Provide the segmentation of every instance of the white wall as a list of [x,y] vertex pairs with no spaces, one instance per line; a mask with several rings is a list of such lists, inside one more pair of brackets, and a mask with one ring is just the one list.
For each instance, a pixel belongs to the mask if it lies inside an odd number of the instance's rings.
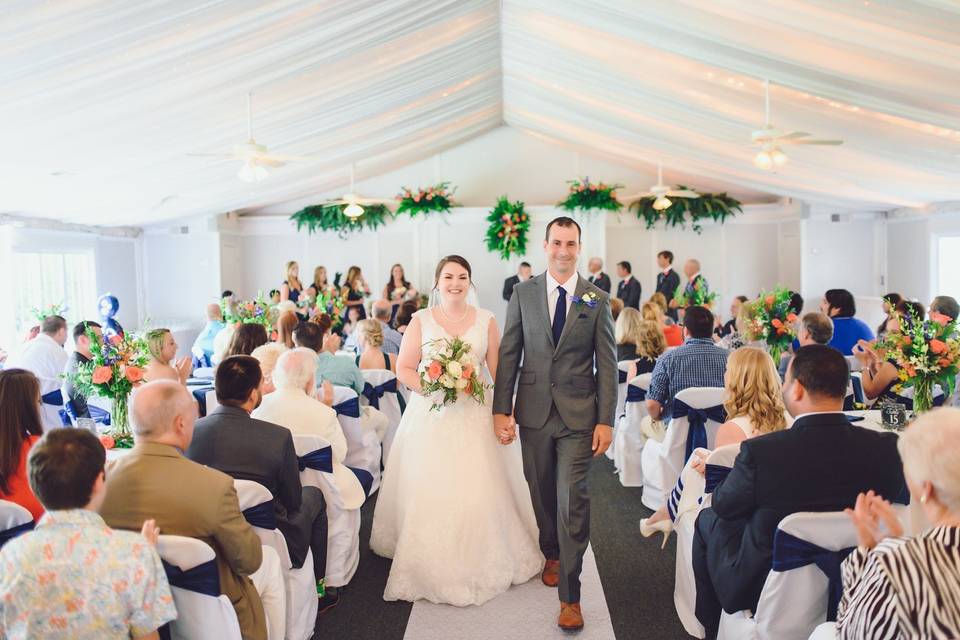
[[143,237],[145,309],[144,316],[152,327],[168,326],[172,323],[185,322],[202,324],[205,304],[219,300],[221,290],[220,234],[215,231],[209,231],[201,227],[196,228],[190,227],[187,233],[173,233],[167,230],[148,230]]

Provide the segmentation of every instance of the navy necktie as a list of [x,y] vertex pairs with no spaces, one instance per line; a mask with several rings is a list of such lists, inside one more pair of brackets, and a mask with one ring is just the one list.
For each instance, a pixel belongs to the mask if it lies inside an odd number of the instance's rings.
[[565,323],[567,307],[567,294],[563,287],[557,287],[558,296],[552,326],[553,339],[555,347],[559,344],[560,339],[563,329]]

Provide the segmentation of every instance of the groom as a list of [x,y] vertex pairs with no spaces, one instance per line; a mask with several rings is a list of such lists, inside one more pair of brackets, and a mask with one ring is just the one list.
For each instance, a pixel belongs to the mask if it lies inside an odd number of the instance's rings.
[[[571,218],[561,217],[549,222],[544,243],[548,272],[516,285],[509,301],[505,329],[500,349],[493,403],[495,434],[505,445],[516,439],[516,427],[519,423],[524,469],[540,532],[539,543],[546,560],[541,579],[548,586],[559,586],[560,607],[559,626],[568,631],[584,627],[580,604],[580,575],[583,556],[589,541],[589,500],[587,478],[591,458],[602,455],[611,443],[618,382],[614,329],[608,295],[580,277],[576,271],[581,242],[579,225]],[[513,392],[519,375],[515,406]]]

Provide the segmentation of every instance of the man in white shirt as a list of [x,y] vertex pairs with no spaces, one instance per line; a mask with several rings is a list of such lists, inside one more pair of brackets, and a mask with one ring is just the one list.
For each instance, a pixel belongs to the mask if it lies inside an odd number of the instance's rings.
[[5,368],[22,368],[34,374],[39,379],[41,398],[41,417],[45,431],[64,426],[59,412],[63,409],[64,401],[61,390],[63,382],[61,376],[64,372],[69,357],[64,348],[67,335],[67,324],[65,319],[58,315],[46,317],[41,324],[41,330],[37,337],[25,344],[19,352],[10,358]]

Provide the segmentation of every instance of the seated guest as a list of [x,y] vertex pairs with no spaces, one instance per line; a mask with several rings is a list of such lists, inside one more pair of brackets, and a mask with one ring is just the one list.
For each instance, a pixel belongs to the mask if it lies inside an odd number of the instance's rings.
[[236,330],[241,324],[237,322],[233,322],[225,325],[225,327],[215,335],[213,342],[213,354],[211,357],[211,362],[214,367],[222,360]]
[[402,303],[394,320],[394,323],[397,333],[402,336],[406,329],[412,319],[414,313],[419,309],[417,301],[407,301],[407,302]]
[[0,370],[0,447],[0,499],[16,503],[30,511],[36,521],[43,513],[43,508],[29,487],[27,475],[27,459],[30,449],[43,433],[40,410],[40,386],[36,376],[27,370],[15,368]]
[[675,324],[667,324],[668,319],[664,312],[659,304],[651,300],[643,304],[641,312],[644,320],[656,322],[661,328],[664,334],[666,340],[667,346],[680,346],[683,342],[683,332],[680,326]]
[[[813,344],[828,345],[833,336],[833,322],[829,317],[820,312],[812,312],[805,314],[801,319],[797,331],[798,348]],[[786,353],[782,355],[778,369],[781,379],[785,378],[787,369],[794,354]]]
[[891,500],[903,490],[903,477],[896,445],[898,436],[853,426],[842,412],[849,371],[845,359],[836,349],[818,344],[799,348],[789,368],[784,387],[785,408],[797,418],[790,429],[743,441],[731,472],[712,492],[712,507],[701,511],[696,523],[692,553],[696,587],[696,615],[709,637],[716,637],[721,612],[754,611],[771,565],[774,536],[780,520],[793,513],[805,511],[837,511],[854,505],[858,494],[872,489]]
[[223,320],[220,304],[212,303],[207,305],[206,310],[207,323],[195,340],[191,349],[192,355],[209,366],[213,363],[214,345],[214,340],[217,335],[225,326]]
[[173,335],[169,329],[159,328],[147,332],[146,337],[149,359],[144,371],[144,380],[148,382],[159,380],[175,380],[185,385],[193,369],[190,357],[184,356],[174,362],[178,347]]
[[652,372],[658,359],[666,350],[667,344],[661,327],[655,322],[643,320],[640,324],[638,333],[637,354],[636,360],[630,364],[627,374],[628,381],[639,375]]
[[731,319],[715,329],[715,333],[720,339],[728,336],[738,330],[736,324],[739,316],[742,304],[748,302],[748,297],[741,295],[735,297],[730,307]]
[[43,318],[39,333],[11,356],[6,364],[6,368],[20,368],[31,372],[39,382],[41,401],[41,419],[45,431],[64,426],[59,412],[63,408],[62,385],[62,376],[69,357],[63,348],[67,337],[67,325],[65,319],[57,315]]
[[272,289],[269,293],[270,304],[275,305],[281,303],[281,297],[279,289]]
[[[102,343],[103,336],[100,324],[92,321],[83,321],[75,325],[72,332],[75,347],[74,351],[68,359],[63,387],[64,402],[69,403],[75,418],[91,418],[85,396],[77,390],[72,378],[77,374],[79,365],[88,363],[92,358],[91,345],[99,349]],[[97,345],[92,345],[87,333],[88,328],[96,335]]]
[[931,314],[936,313],[946,316],[952,320],[956,320],[960,315],[960,306],[953,297],[944,295],[935,297],[931,303],[929,310]]
[[[274,508],[277,518],[277,528],[284,534],[293,568],[303,567],[308,551],[312,550],[318,597],[324,597],[324,580],[326,565],[327,533],[326,503],[320,490],[315,487],[303,487],[300,481],[298,460],[290,430],[250,415],[263,399],[260,390],[262,376],[258,361],[250,356],[239,355],[226,358],[216,369],[215,388],[219,406],[209,415],[196,421],[193,438],[185,455],[189,459],[227,474],[237,479],[252,480],[266,487],[274,497]],[[336,413],[319,403],[331,415],[336,423]],[[324,602],[326,609],[336,602]],[[282,367],[282,356],[278,366]],[[279,391],[271,396],[278,397]]]
[[859,544],[840,566],[844,591],[838,608],[837,627],[839,639],[862,640],[893,638],[960,638],[960,477],[957,460],[960,455],[960,409],[937,409],[918,417],[899,438],[898,447],[912,504],[919,504],[932,528],[911,538],[902,537],[902,527],[890,503],[873,492],[859,495],[854,508],[846,510],[856,526]]
[[256,323],[248,323],[246,324],[241,324],[235,331],[228,347],[223,356],[224,359],[231,356],[238,355],[249,355],[258,347],[265,344],[269,341],[266,331],[263,325]]
[[260,365],[263,378],[261,390],[264,395],[272,393],[275,389],[272,376],[278,358],[288,350],[283,345],[276,342],[267,342],[269,343],[257,347],[250,355],[258,360]]
[[155,548],[159,532],[153,519],[141,523],[140,533],[110,529],[98,512],[105,498],[105,451],[96,436],[86,430],[58,429],[46,434],[32,450],[29,459],[30,485],[47,510],[34,530],[11,540],[0,552],[0,621],[4,639],[52,638],[158,638],[157,629],[178,616],[161,560]]
[[882,340],[886,335],[887,331],[886,327],[887,323],[895,314],[897,305],[904,300],[899,293],[888,293],[883,298],[882,307],[885,317],[876,330],[876,335],[878,340]]
[[383,369],[395,372],[396,355],[385,353],[384,336],[381,324],[377,319],[368,319],[360,322],[353,335],[357,335],[357,342],[360,353],[356,357],[355,362],[360,369]]
[[[378,300],[372,304],[372,311],[374,319],[378,321],[381,327],[383,340],[382,351],[387,354],[398,355],[402,336],[389,325],[392,308],[386,300]],[[344,349],[357,351],[359,346],[359,337],[357,331],[352,330],[343,345]]]
[[365,319],[365,312],[361,314],[362,307],[349,307],[344,315],[344,319],[338,331],[341,335],[349,337],[353,332],[357,324],[360,320]]
[[[886,359],[882,352],[873,344],[861,340],[853,350],[853,354],[862,365],[861,378],[864,394],[868,400],[888,400],[892,402],[902,401],[898,392],[900,388],[900,369],[895,361]],[[909,301],[900,301],[885,326],[887,334],[895,332],[913,322],[923,322],[925,311],[922,304]]]
[[624,302],[620,298],[614,297],[610,298],[611,313],[614,321],[618,319],[620,314],[624,308]]
[[713,315],[706,307],[692,306],[685,311],[683,332],[686,338],[684,343],[658,358],[647,393],[646,407],[652,420],[659,420],[663,414],[669,417],[673,398],[682,390],[692,387],[723,387],[728,352],[716,346],[712,341]]
[[[730,353],[725,374],[725,393],[724,406],[728,420],[717,431],[715,448],[739,443],[746,439],[787,428],[790,420],[783,403],[780,379],[769,354],[764,350],[753,347],[744,347]],[[689,502],[684,495],[685,487],[690,488],[694,484],[681,477],[675,491],[671,493],[672,510],[665,506],[646,519],[640,521],[641,534],[646,538],[658,531],[663,532],[666,537],[672,529],[672,524],[679,514],[680,505]],[[705,449],[696,449],[687,464],[692,472],[703,474],[705,461],[709,452]],[[679,495],[680,499],[674,499],[673,495]],[[683,474],[691,473],[685,468]]]
[[100,512],[107,524],[114,528],[138,529],[146,518],[154,518],[162,533],[196,538],[211,546],[215,551],[221,592],[229,598],[235,610],[244,639],[267,640],[266,619],[260,596],[249,576],[260,568],[264,555],[260,540],[241,513],[232,477],[189,460],[180,453],[189,449],[197,416],[197,405],[185,387],[166,379],[142,385],[133,393],[130,414],[135,445],[131,451],[111,464],[107,472],[107,494]]
[[291,349],[295,346],[293,342],[293,332],[300,320],[295,312],[290,310],[280,313],[276,323],[277,331],[277,335],[276,342],[287,349]]
[[820,310],[833,321],[834,329],[834,334],[829,345],[840,351],[843,356],[852,356],[852,348],[861,340],[869,341],[874,339],[873,331],[862,320],[855,318],[856,308],[853,295],[849,291],[842,289],[831,289],[826,292],[821,303]]
[[621,312],[615,323],[615,338],[617,346],[617,362],[636,359],[639,354],[638,348],[640,325],[643,321],[643,318],[638,310],[628,307]]
[[664,294],[658,291],[653,294],[648,301],[658,305],[665,316],[664,323],[669,326],[670,325],[676,324],[670,313],[669,305]]

